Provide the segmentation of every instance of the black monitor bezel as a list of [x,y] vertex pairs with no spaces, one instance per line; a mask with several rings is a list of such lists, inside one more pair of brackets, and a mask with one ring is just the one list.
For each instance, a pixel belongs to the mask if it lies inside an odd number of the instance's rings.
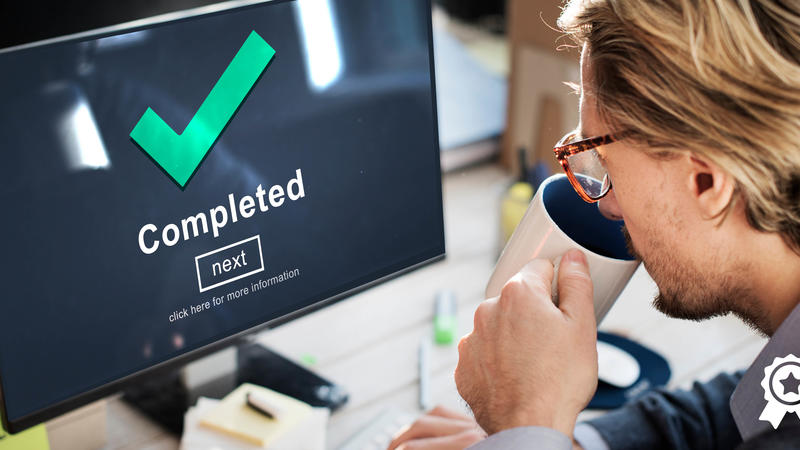
[[[244,330],[203,346],[66,399],[12,421],[7,418],[2,378],[0,373],[0,421],[7,432],[14,434],[117,392],[126,386],[140,382],[150,377],[158,376],[214,352],[239,342],[247,336],[269,328],[273,328],[328,306],[346,298],[425,266],[444,259],[446,255],[441,177],[438,186],[438,197],[441,214],[441,248],[437,250],[437,255],[308,306]],[[0,49],[0,53],[12,52],[38,46],[67,42],[79,42],[147,29],[167,23],[177,23],[201,17],[206,17],[238,10],[295,1],[291,0],[245,0],[227,2],[149,18],[61,37]],[[427,14],[428,48],[433,119],[434,123],[434,148],[436,171],[441,174],[440,155],[432,22],[432,14]],[[417,0],[422,2],[429,12],[432,8],[431,0]]]

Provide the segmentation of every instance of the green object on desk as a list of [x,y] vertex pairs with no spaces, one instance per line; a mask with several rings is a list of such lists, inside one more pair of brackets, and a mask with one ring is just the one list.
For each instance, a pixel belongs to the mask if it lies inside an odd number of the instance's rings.
[[49,443],[44,423],[42,424],[13,435],[9,434],[0,426],[0,450],[16,450],[20,449],[31,450],[49,450]]
[[316,364],[317,360],[315,356],[307,353],[306,354],[302,354],[300,358],[302,362],[308,366],[312,366]]
[[443,289],[436,294],[434,318],[434,338],[436,343],[440,345],[448,345],[454,342],[457,330],[457,315],[456,317],[457,304],[454,292],[448,289]]
[[456,321],[454,316],[439,316],[434,318],[434,325],[435,343],[442,345],[448,345],[454,342],[456,329]]

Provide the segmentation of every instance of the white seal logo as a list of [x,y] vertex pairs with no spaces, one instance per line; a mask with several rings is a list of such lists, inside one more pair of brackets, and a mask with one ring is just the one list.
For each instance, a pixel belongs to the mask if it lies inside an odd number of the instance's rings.
[[767,403],[758,420],[769,422],[776,430],[785,414],[793,412],[800,417],[800,358],[790,354],[785,357],[776,357],[772,364],[765,368],[765,375],[761,384],[764,390],[764,397]]

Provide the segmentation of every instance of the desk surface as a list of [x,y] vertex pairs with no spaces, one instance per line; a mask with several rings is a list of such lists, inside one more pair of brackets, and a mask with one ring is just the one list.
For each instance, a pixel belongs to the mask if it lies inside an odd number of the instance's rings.
[[[432,335],[433,300],[436,290],[447,288],[456,291],[459,305],[459,334],[471,331],[473,310],[479,303],[498,253],[498,204],[510,177],[497,166],[482,166],[464,171],[447,174],[444,178],[447,259],[374,288],[307,316],[261,334],[258,339],[286,356],[296,359],[305,354],[315,355],[317,362],[313,369],[346,387],[350,393],[350,403],[331,417],[327,439],[329,448],[336,448],[369,422],[386,407],[395,406],[412,411],[417,411],[417,349],[422,338]],[[656,287],[641,267],[599,328],[623,334],[662,353],[670,362],[673,372],[671,387],[687,387],[695,379],[705,380],[717,373],[747,367],[766,342],[735,318],[729,316],[698,323],[667,318],[653,309],[650,303]],[[111,398],[108,407],[107,449],[176,449],[180,441],[116,398]],[[456,409],[466,409],[456,390],[453,376],[458,351],[453,347],[435,347],[432,356],[432,401]],[[586,411],[584,417],[599,413]]]

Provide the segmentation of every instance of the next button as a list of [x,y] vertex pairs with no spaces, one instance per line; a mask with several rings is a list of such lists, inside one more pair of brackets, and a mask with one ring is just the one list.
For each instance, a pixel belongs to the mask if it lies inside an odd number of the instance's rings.
[[219,249],[195,257],[195,261],[200,292],[209,290],[264,270],[260,239],[260,234]]

